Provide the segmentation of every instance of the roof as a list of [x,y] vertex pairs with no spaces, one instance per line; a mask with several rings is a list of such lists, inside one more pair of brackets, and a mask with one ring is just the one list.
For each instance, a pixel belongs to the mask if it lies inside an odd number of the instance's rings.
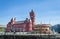
[[52,26],[49,24],[41,24],[39,25],[48,26]]
[[38,24],[34,26],[36,27],[34,28],[39,28],[40,26],[47,27],[51,27],[51,25],[49,24]]
[[24,21],[16,21],[15,24],[25,23],[24,22]]

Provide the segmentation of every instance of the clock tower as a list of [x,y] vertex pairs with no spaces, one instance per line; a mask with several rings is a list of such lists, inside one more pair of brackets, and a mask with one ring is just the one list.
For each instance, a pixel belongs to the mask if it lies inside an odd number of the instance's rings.
[[32,28],[34,31],[35,21],[35,14],[33,10],[30,12],[30,17],[32,24]]

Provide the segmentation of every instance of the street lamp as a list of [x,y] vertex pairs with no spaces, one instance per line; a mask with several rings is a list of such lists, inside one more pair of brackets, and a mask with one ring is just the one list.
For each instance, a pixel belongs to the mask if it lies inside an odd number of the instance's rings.
[[14,39],[15,39],[15,29],[14,31]]

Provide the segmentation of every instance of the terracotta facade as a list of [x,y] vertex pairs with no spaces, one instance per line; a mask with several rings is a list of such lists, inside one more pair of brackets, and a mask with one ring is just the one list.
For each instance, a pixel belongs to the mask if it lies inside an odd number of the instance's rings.
[[7,29],[6,27],[7,31],[8,32],[15,32],[13,31],[18,32],[28,32],[33,30],[35,28],[33,27],[35,24],[34,25],[35,21],[35,15],[33,11],[33,9],[30,13],[30,19],[27,18],[23,21],[16,21],[16,18],[12,18],[8,24],[7,25]]

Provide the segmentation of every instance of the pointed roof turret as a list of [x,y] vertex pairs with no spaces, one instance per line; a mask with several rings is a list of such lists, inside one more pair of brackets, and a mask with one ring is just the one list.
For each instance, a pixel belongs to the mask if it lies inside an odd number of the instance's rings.
[[33,8],[30,13],[34,13]]
[[12,18],[11,21],[11,22],[16,20],[16,18]]
[[32,16],[35,17],[35,14],[33,10],[31,10],[30,14],[31,18]]

